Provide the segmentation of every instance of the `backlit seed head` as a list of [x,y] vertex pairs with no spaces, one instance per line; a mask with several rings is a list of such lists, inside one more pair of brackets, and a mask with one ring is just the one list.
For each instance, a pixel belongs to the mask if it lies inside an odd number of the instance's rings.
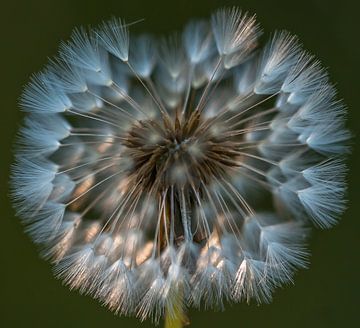
[[76,29],[69,42],[62,43],[58,58],[51,61],[44,71],[34,76],[21,97],[21,106],[28,113],[19,134],[12,178],[12,191],[16,209],[32,239],[41,246],[43,256],[53,261],[55,274],[69,286],[98,299],[116,313],[137,316],[142,320],[150,317],[157,322],[165,310],[172,316],[188,305],[222,308],[225,301],[270,302],[273,289],[292,280],[296,270],[307,266],[306,236],[311,225],[326,229],[334,224],[345,208],[345,168],[343,155],[349,151],[347,142],[350,136],[345,127],[345,110],[320,63],[303,50],[296,37],[285,31],[276,32],[262,48],[257,40],[261,32],[254,17],[235,8],[225,8],[214,13],[209,21],[191,21],[180,34],[158,42],[151,36],[130,37],[127,23],[115,18],[93,30]]

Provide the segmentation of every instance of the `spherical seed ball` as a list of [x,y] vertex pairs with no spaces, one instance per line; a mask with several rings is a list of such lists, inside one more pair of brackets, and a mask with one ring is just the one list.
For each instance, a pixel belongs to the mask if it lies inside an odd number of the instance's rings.
[[273,289],[293,280],[294,271],[308,266],[308,252],[305,246],[307,233],[311,227],[328,228],[335,224],[344,209],[345,173],[344,155],[348,152],[349,133],[345,127],[345,110],[319,61],[302,49],[296,37],[285,31],[276,32],[263,46],[257,41],[261,31],[254,17],[235,8],[225,8],[215,12],[209,20],[190,21],[182,33],[159,41],[148,35],[129,37],[129,27],[123,20],[113,19],[94,29],[76,29],[68,42],[61,44],[59,55],[41,72],[33,76],[21,98],[21,106],[27,113],[18,137],[16,157],[12,177],[12,190],[15,207],[33,241],[40,246],[42,256],[53,261],[55,274],[69,286],[98,299],[116,313],[160,320],[166,310],[172,317],[189,305],[222,308],[225,301],[270,302]]

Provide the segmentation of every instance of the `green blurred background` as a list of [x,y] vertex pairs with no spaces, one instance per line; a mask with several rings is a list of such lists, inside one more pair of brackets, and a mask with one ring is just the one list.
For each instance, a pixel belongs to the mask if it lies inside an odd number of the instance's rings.
[[355,1],[303,0],[299,1],[267,0],[217,1],[213,0],[145,1],[134,0],[128,1],[84,1],[17,0],[2,2],[0,23],[1,43],[1,66],[0,165],[1,182],[0,285],[0,327],[151,327],[149,321],[141,325],[136,319],[116,317],[89,297],[70,291],[53,278],[49,264],[39,258],[35,247],[24,233],[21,225],[14,215],[8,196],[8,183],[9,167],[12,161],[12,142],[22,117],[17,105],[18,98],[31,73],[41,69],[48,57],[55,54],[60,40],[67,39],[75,26],[99,23],[113,15],[122,17],[129,21],[146,18],[134,28],[136,32],[148,31],[156,34],[167,33],[181,28],[188,19],[194,17],[206,17],[216,8],[226,5],[237,5],[256,14],[267,35],[278,28],[285,28],[298,35],[306,47],[318,57],[329,70],[333,81],[337,83],[339,93],[349,107],[349,126],[355,134],[354,151],[350,159],[349,187],[349,208],[338,226],[328,231],[315,232],[311,240],[312,264],[310,269],[297,274],[295,285],[276,291],[272,305],[248,306],[244,304],[229,306],[225,312],[190,312],[192,327],[228,327],[348,327],[359,326],[359,269],[360,265],[359,246],[360,208],[359,187],[360,167],[359,154],[355,147],[360,118],[359,98],[359,19]]

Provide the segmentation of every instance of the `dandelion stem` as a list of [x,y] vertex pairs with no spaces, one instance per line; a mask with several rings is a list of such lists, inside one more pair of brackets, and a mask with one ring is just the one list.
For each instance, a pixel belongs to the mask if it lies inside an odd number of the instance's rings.
[[[181,328],[188,325],[189,321],[184,311],[183,307],[180,303],[179,305],[175,307],[176,308],[171,310],[173,311],[166,310],[165,315],[165,323],[164,327],[167,328]],[[181,299],[178,301],[181,302]]]
[[183,326],[183,321],[181,316],[172,317],[167,313],[165,316],[165,328],[182,328]]

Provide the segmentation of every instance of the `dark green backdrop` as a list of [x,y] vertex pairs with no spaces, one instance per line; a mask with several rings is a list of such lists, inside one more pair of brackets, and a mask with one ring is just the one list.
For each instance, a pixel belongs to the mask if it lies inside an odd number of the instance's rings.
[[[279,28],[285,28],[297,34],[303,42],[329,69],[332,80],[337,82],[339,93],[349,106],[349,126],[356,135],[360,120],[359,95],[359,20],[355,6],[357,0],[350,1],[302,0],[298,1],[262,0],[225,1],[205,0],[149,1],[144,0],[116,1],[65,0],[57,1],[14,0],[3,2],[1,6],[0,99],[1,166],[0,265],[0,298],[0,327],[7,327],[151,327],[150,323],[140,324],[136,319],[118,318],[90,298],[71,292],[52,276],[50,266],[39,258],[35,247],[23,233],[21,225],[15,217],[8,198],[8,181],[9,169],[12,159],[12,141],[22,116],[17,107],[17,100],[31,73],[40,69],[45,63],[47,57],[55,54],[59,41],[68,38],[72,29],[79,25],[96,24],[112,15],[124,17],[128,21],[146,18],[136,28],[139,32],[144,31],[163,33],[178,29],[190,18],[196,16],[208,16],[211,11],[219,6],[235,4],[258,15],[258,20],[267,33]],[[191,312],[192,327],[261,327],[352,327],[359,323],[358,315],[359,305],[359,215],[360,211],[359,184],[359,156],[354,138],[354,152],[350,159],[349,187],[349,208],[338,226],[328,231],[315,232],[311,241],[312,263],[310,270],[300,272],[296,278],[296,285],[277,291],[272,304],[263,306],[234,305],[223,312]]]

